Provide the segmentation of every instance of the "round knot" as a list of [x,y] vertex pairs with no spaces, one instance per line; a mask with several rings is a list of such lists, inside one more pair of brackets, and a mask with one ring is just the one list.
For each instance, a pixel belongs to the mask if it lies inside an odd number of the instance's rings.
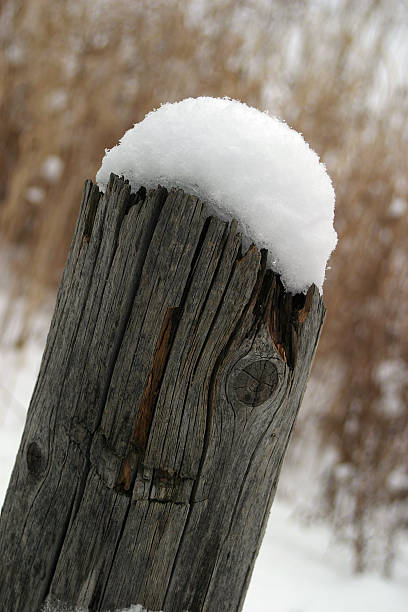
[[233,375],[232,386],[239,401],[250,406],[255,407],[265,402],[272,394],[276,388],[278,381],[278,373],[276,367],[270,360],[265,359],[261,359],[246,365],[240,370]]
[[35,442],[31,442],[28,446],[26,455],[28,471],[34,476],[40,475],[45,466],[45,459],[38,444]]

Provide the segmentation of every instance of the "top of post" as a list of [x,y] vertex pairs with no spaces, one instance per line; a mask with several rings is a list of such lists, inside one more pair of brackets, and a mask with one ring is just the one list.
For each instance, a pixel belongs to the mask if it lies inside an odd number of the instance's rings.
[[140,187],[155,188],[159,184],[167,188],[179,187],[207,202],[218,215],[225,219],[237,218],[243,234],[262,248],[268,249],[268,264],[275,272],[279,273],[286,290],[292,293],[306,292],[313,283],[322,291],[327,261],[338,239],[333,226],[335,196],[332,184],[324,166],[300,134],[278,119],[235,100],[201,97],[162,106],[126,132],[118,145],[107,151],[96,177],[99,187],[105,190],[111,172],[125,177],[135,191]]

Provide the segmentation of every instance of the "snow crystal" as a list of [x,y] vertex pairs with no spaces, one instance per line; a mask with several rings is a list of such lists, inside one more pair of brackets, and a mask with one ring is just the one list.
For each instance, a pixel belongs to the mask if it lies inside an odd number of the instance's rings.
[[396,493],[402,490],[408,490],[408,473],[402,468],[397,468],[388,475],[387,480],[388,489],[392,492]]
[[392,201],[389,207],[389,215],[395,218],[401,217],[406,212],[407,208],[407,203],[404,199],[399,197],[395,197]]
[[155,188],[159,184],[167,188],[178,187],[208,202],[223,219],[237,218],[244,234],[261,248],[268,248],[268,264],[280,274],[287,291],[304,293],[313,282],[322,290],[327,260],[336,244],[337,238],[333,225],[335,195],[331,181],[324,166],[300,134],[278,119],[234,100],[202,97],[197,99],[189,98],[177,103],[163,105],[125,133],[119,144],[106,153],[96,177],[99,186],[104,192],[111,172],[126,177],[134,191],[143,185],[147,188]]
[[25,196],[27,200],[31,203],[35,204],[39,204],[44,198],[45,194],[44,190],[40,187],[36,186],[31,186],[26,189]]
[[24,61],[25,56],[24,49],[19,45],[14,42],[8,46],[5,51],[6,57],[10,65],[16,66],[21,65]]
[[339,464],[334,467],[334,471],[336,479],[340,482],[344,482],[349,480],[353,477],[354,473],[354,467],[350,464],[346,463],[342,463],[340,464]]
[[63,161],[59,157],[55,155],[51,155],[46,158],[42,166],[41,171],[44,178],[50,182],[57,182],[60,178],[62,174],[64,166]]
[[61,110],[65,108],[67,104],[68,96],[66,90],[59,88],[51,92],[48,98],[48,105],[50,109],[56,111]]
[[408,372],[405,363],[402,359],[389,359],[381,362],[376,369],[375,376],[381,390],[381,394],[376,404],[377,409],[380,413],[384,413],[390,416],[397,416],[404,413],[406,406],[403,396],[403,391],[408,379]]

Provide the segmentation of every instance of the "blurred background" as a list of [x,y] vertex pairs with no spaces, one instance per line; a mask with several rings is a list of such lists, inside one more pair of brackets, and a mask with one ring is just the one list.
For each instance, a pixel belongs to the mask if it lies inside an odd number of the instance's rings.
[[407,155],[408,151],[408,3],[404,0],[248,0],[138,0],[58,0],[3,0],[0,6],[0,270],[0,332],[2,351],[0,378],[0,429],[17,417],[23,424],[26,400],[38,367],[43,344],[77,215],[84,179],[94,178],[106,148],[112,147],[127,129],[163,102],[202,95],[233,97],[278,116],[300,132],[326,165],[337,194],[335,226],[339,235],[339,245],[330,261],[324,291],[327,316],[311,379],[280,482],[280,496],[295,509],[301,521],[329,523],[335,538],[350,551],[350,563],[355,572],[373,571],[392,577],[408,535],[408,257],[407,245],[408,195]]

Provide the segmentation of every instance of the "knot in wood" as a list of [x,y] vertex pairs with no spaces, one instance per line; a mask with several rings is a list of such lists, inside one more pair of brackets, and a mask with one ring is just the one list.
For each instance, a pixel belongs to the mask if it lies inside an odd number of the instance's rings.
[[27,458],[27,465],[29,473],[35,476],[41,474],[45,466],[45,458],[42,453],[39,445],[35,442],[31,442],[28,446],[26,460]]
[[232,386],[239,401],[247,405],[254,407],[258,406],[266,401],[273,393],[278,383],[278,373],[274,363],[267,359],[260,359],[246,365],[233,375]]

